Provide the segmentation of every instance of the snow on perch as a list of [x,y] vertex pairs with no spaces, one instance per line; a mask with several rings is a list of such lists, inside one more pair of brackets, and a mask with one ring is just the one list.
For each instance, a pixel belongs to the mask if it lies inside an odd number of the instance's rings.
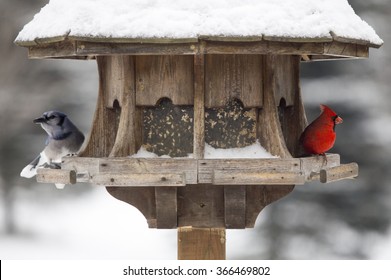
[[300,0],[292,1],[270,0],[266,1],[252,0],[191,0],[187,1],[177,0],[148,1],[142,0],[81,0],[71,2],[67,0],[51,0],[23,29],[16,38],[16,43],[23,45],[32,44],[40,39],[71,38],[102,40],[117,38],[128,39],[172,38],[181,39],[197,39],[210,36],[225,37],[264,37],[291,38],[308,41],[331,40],[338,38],[352,39],[377,47],[383,44],[382,40],[369,25],[358,16],[346,0]]

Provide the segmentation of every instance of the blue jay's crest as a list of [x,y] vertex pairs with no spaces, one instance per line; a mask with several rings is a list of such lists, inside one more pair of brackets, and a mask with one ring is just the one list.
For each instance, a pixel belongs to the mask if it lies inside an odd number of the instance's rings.
[[60,168],[60,165],[62,157],[71,154],[76,154],[80,149],[84,141],[84,135],[79,130],[64,113],[56,111],[49,111],[42,114],[42,116],[33,120],[34,124],[40,124],[43,129],[47,132],[48,136],[45,149],[28,165],[23,169],[20,175],[23,177],[30,178],[36,175],[36,169],[44,167],[55,168]]
[[53,122],[63,121],[64,118],[67,117],[66,114],[63,113],[58,111],[50,111],[43,113],[44,114],[40,117],[33,120],[34,123]]

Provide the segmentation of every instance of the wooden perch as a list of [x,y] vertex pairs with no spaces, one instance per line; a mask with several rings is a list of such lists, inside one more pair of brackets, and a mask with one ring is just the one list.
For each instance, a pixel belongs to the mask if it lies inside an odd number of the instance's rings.
[[358,176],[358,164],[356,163],[351,163],[347,164],[342,164],[338,166],[330,168],[320,170],[320,182],[325,183],[327,183],[337,181],[344,179],[354,178]]
[[214,170],[212,180],[214,185],[237,185],[241,184],[250,185],[273,185],[298,184],[300,185],[305,183],[305,177],[303,173],[299,172],[285,172],[271,171],[249,172],[236,171],[226,170]]
[[63,157],[62,169],[39,169],[36,181],[44,183],[56,183],[73,184],[77,182],[89,183],[108,186],[160,186],[182,186],[196,184],[231,185],[300,185],[312,181],[331,182],[348,178],[356,177],[358,173],[358,167],[356,163],[340,165],[340,158],[338,154],[327,154],[327,162],[321,157],[286,158],[260,159],[201,159],[179,158],[164,159],[148,158],[111,158]]
[[75,184],[77,180],[77,175],[75,170],[57,169],[43,168],[39,168],[40,169],[37,169],[36,181],[42,183],[49,183],[70,184]]
[[127,186],[131,187],[140,186],[174,186],[172,187],[185,186],[186,184],[185,175],[182,173],[122,173],[102,172],[91,177],[91,182],[98,185],[109,186]]

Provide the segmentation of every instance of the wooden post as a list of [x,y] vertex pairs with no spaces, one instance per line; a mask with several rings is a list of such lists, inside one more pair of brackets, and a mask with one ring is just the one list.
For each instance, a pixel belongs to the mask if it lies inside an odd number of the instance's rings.
[[186,227],[178,228],[178,260],[224,260],[226,257],[226,233],[224,228],[200,228]]
[[[202,260],[225,259],[225,228],[206,228],[184,227],[178,227],[178,259],[183,260]],[[205,57],[202,53],[194,55],[194,157],[197,159],[203,159],[204,155],[205,141],[205,68]]]

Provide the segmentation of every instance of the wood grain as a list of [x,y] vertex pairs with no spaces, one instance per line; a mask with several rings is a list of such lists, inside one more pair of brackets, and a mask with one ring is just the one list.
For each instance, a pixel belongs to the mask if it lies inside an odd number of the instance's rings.
[[226,106],[231,99],[238,99],[243,103],[246,108],[262,107],[262,55],[206,55],[205,62],[205,84],[206,88],[205,93],[205,106],[209,108],[220,107]]
[[115,173],[111,171],[109,172],[99,172],[98,174],[91,176],[90,182],[99,185],[110,186],[134,187],[138,186],[142,187],[149,186],[159,187],[172,186],[172,187],[185,186],[186,184],[185,175],[182,173]]
[[202,54],[198,54],[194,56],[194,136],[193,153],[195,158],[200,159],[204,158],[205,144],[205,56]]
[[[213,40],[207,40],[199,39],[198,42],[188,42],[184,41],[172,42],[164,42],[164,41],[152,43],[147,41],[143,43],[138,42],[121,40],[121,42],[109,41],[94,41],[87,38],[68,38],[63,41],[41,40],[39,45],[35,42],[18,42],[19,45],[27,47],[29,58],[58,58],[89,59],[93,57],[105,55],[172,55],[193,55],[200,52],[200,48],[204,54],[270,54],[293,55],[311,55],[311,60],[323,60],[331,57],[336,59],[343,58],[368,57],[370,47],[378,48],[381,45],[374,45],[368,42],[360,42],[356,40],[349,41],[347,38],[337,37],[332,42],[320,38],[320,40],[314,39],[310,41],[299,42],[286,39],[285,41],[280,38],[271,38],[268,40],[249,40],[245,38],[241,42],[237,37],[229,38]],[[333,44],[340,47],[329,47]]]
[[223,260],[226,256],[226,252],[225,247],[226,241],[225,228],[205,228],[187,227],[183,227],[178,229],[178,260]]
[[175,188],[167,187],[156,188],[155,187],[156,211],[156,216],[157,222],[156,227],[163,229],[172,229],[177,228],[177,191]]
[[42,183],[49,183],[70,184],[75,184],[76,182],[76,173],[74,170],[58,169],[42,168],[38,168],[36,178],[37,182]]
[[244,229],[246,226],[246,186],[237,186],[233,187],[225,186],[224,189],[225,224],[225,227],[228,229],[232,228],[233,229]]
[[213,185],[275,185],[298,184],[305,184],[305,177],[303,173],[297,172],[282,172],[278,171],[248,172],[244,172],[240,170],[235,171],[227,170],[214,170],[212,178]]
[[193,56],[187,56],[157,55],[155,56],[138,56],[136,60],[136,102],[137,106],[155,106],[161,98],[168,98],[176,105],[193,105],[194,99],[194,93],[193,60]]
[[347,164],[341,164],[341,165],[325,169],[320,170],[320,182],[324,183],[328,183],[338,181],[344,179],[354,178],[358,176],[358,164],[356,163],[351,163]]

